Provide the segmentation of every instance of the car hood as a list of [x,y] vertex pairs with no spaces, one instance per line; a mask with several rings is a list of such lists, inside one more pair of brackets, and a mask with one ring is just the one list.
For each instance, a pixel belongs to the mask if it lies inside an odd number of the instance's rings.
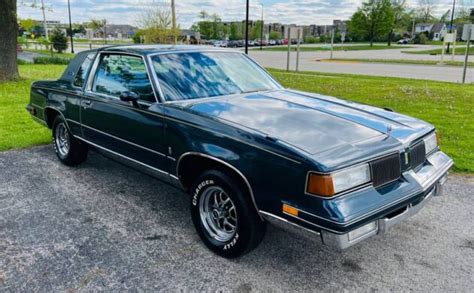
[[420,120],[386,110],[350,102],[331,97],[288,90],[271,91],[245,94],[191,101],[180,103],[181,106],[200,114],[227,121],[260,132],[273,140],[283,142],[312,155],[338,149],[346,149],[359,145],[367,146],[367,142],[380,141],[388,137],[393,138],[401,145],[406,144],[431,130],[432,126]]

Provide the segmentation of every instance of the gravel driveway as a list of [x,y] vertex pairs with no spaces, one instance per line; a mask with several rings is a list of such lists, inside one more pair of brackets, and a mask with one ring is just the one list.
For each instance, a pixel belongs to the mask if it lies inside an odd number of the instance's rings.
[[474,281],[474,181],[472,177],[451,176],[447,184],[445,197],[433,199],[418,215],[386,234],[341,252],[334,251],[316,242],[293,236],[270,226],[263,242],[255,251],[237,260],[228,260],[217,257],[205,248],[194,231],[189,213],[189,201],[186,194],[156,180],[114,162],[96,153],[91,153],[88,162],[76,168],[65,167],[57,161],[50,145],[24,150],[0,153],[0,291],[117,290],[137,289],[141,290],[220,291],[277,291],[404,290],[450,292],[472,292]]

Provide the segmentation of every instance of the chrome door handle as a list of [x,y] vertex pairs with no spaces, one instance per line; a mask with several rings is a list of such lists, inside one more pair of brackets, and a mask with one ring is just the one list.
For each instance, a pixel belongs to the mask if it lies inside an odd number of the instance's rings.
[[90,100],[84,100],[82,103],[83,108],[86,109],[92,105],[92,101]]

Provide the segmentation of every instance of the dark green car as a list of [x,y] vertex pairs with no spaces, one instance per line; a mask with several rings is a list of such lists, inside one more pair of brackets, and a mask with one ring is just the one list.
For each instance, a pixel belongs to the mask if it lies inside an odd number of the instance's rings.
[[328,245],[345,248],[386,230],[420,210],[432,196],[440,194],[453,160],[439,150],[435,128],[428,123],[384,109],[349,102],[331,97],[285,89],[249,57],[238,51],[188,46],[117,46],[79,53],[57,81],[37,81],[32,86],[30,104],[26,107],[34,119],[52,129],[54,147],[59,160],[70,167],[84,162],[90,147],[188,191],[190,195],[192,218],[198,234],[210,249],[223,257],[237,257],[256,247],[264,236],[266,221],[317,237]]

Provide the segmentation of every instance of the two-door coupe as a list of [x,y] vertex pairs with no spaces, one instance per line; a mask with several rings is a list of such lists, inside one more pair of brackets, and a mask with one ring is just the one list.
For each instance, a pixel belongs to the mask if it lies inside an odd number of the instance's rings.
[[249,57],[238,51],[191,46],[115,46],[79,53],[57,81],[37,81],[32,85],[30,102],[27,109],[34,119],[52,129],[53,143],[59,161],[71,166],[79,164],[85,160],[89,148],[93,148],[186,190],[190,193],[192,219],[200,237],[211,250],[224,257],[237,257],[256,247],[264,236],[266,221],[318,237],[324,244],[345,248],[386,230],[420,210],[432,196],[441,194],[441,189],[453,161],[439,149],[435,128],[428,123],[390,111],[326,96],[285,89]]

